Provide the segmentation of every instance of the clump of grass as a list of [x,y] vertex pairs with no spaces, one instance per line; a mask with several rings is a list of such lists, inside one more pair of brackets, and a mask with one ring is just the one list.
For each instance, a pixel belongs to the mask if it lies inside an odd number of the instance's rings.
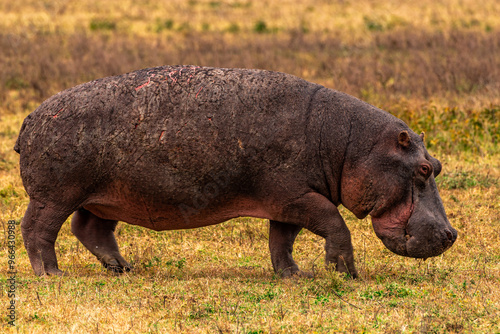
[[394,15],[386,16],[376,16],[364,15],[363,19],[366,29],[373,32],[389,30],[393,29],[397,27],[402,27],[407,25],[407,21],[402,18]]
[[95,18],[90,21],[89,27],[91,31],[111,31],[116,30],[116,22],[110,20],[106,18]]
[[366,28],[371,31],[382,31],[384,30],[384,26],[380,21],[373,18],[367,17],[369,16],[364,16],[363,18]]
[[238,33],[240,30],[240,26],[236,23],[232,23],[227,27],[227,31],[231,33]]
[[266,33],[270,31],[265,21],[261,20],[259,20],[255,23],[254,27],[254,31],[258,33]]
[[157,18],[156,24],[154,30],[156,32],[161,32],[165,30],[170,30],[174,29],[174,23],[173,19],[162,20],[158,19]]
[[205,22],[203,24],[202,22],[201,28],[203,32],[206,32],[210,30],[210,24]]
[[450,189],[469,189],[475,187],[490,188],[490,187],[498,185],[498,178],[495,178],[488,174],[484,175],[473,171],[459,170],[450,172],[444,173],[437,179],[438,186],[441,188]]
[[402,299],[413,296],[417,293],[413,289],[409,288],[394,282],[387,284],[384,287],[380,288],[367,287],[365,291],[360,292],[361,297],[367,299],[390,298],[398,298]]
[[208,4],[212,9],[216,9],[220,7],[221,6],[221,2],[219,1],[210,1]]

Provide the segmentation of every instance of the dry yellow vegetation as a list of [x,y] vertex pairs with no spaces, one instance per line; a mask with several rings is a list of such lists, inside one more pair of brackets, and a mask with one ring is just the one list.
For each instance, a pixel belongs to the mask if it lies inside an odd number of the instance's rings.
[[[164,333],[329,333],[333,332],[402,333],[459,333],[463,332],[500,333],[500,183],[500,2],[492,0],[397,1],[393,0],[185,1],[75,1],[0,0],[0,220],[4,232],[0,248],[0,322],[0,332],[59,333],[159,332]],[[443,255],[424,261],[400,257],[389,252],[374,235],[369,219],[361,220],[342,210],[352,234],[360,280],[348,280],[323,268],[323,240],[305,230],[298,238],[294,252],[300,266],[314,273],[316,277],[284,280],[274,277],[267,248],[267,221],[242,217],[220,225],[194,230],[155,232],[120,222],[116,235],[123,255],[134,265],[134,271],[118,276],[108,273],[71,233],[68,222],[62,228],[55,248],[65,277],[35,277],[22,242],[19,224],[15,226],[16,312],[15,328],[9,325],[8,221],[20,221],[29,202],[19,177],[18,156],[12,149],[24,117],[46,98],[63,89],[97,78],[162,64],[193,64],[210,66],[263,68],[290,73],[356,96],[389,111],[406,121],[416,131],[426,130],[429,149],[443,164],[443,173],[436,179],[451,223],[460,232],[456,244]]]

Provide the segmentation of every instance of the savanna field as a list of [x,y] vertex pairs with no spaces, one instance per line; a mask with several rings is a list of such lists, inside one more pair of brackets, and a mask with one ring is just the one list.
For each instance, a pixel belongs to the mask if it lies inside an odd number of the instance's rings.
[[[0,0],[0,221],[3,227],[0,242],[0,333],[304,333],[500,333],[500,2],[492,0],[397,1],[393,0],[211,1],[194,0],[186,1],[71,1]],[[7,307],[11,305],[7,240],[9,220],[21,221],[29,201],[19,175],[18,154],[12,150],[23,119],[45,99],[61,90],[94,79],[164,64],[192,64],[205,66],[259,68],[284,72],[354,95],[403,119],[416,133],[425,132],[428,151],[443,163],[443,171],[436,179],[450,223],[458,230],[458,239],[448,252],[425,261],[397,256],[386,249],[372,230],[370,218],[359,220],[346,210],[341,210],[352,235],[359,279],[353,280],[324,268],[323,239],[303,229],[294,246],[294,257],[301,268],[313,274],[313,278],[280,279],[273,274],[268,247],[268,221],[241,217],[219,225],[191,230],[157,232],[119,222],[116,235],[122,253],[135,269],[120,276],[106,271],[71,233],[69,221],[64,224],[55,245],[63,277],[35,277],[24,248],[19,224],[15,226],[16,310],[15,326],[10,326]]]

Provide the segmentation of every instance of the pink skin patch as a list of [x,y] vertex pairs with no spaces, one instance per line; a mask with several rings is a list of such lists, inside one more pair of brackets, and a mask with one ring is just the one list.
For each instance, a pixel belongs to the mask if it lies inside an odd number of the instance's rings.
[[[137,91],[150,84],[151,83],[151,79],[155,76],[155,74],[151,74],[149,77],[147,82],[135,88],[136,92]],[[149,71],[148,74],[150,73]]]
[[173,85],[174,84],[176,83],[178,78],[174,77],[173,75],[177,74],[177,71],[173,71],[168,73],[169,78],[173,81]]
[[163,131],[161,131],[160,135],[158,140],[161,141],[162,141],[165,131],[164,129]]
[[51,117],[56,118],[57,118],[59,114],[64,108],[62,108],[58,111],[56,111],[58,112]]
[[[183,71],[191,71],[191,72],[187,81],[188,85],[192,77],[196,74],[196,69],[201,68],[198,66],[192,66],[190,67],[182,68],[179,70],[169,71],[165,70],[163,71],[167,73],[164,76],[160,75],[161,78],[162,76],[164,81],[168,81],[168,79],[170,79],[174,85],[178,82],[183,74]],[[147,73],[150,75],[147,82],[144,83],[134,88],[137,91],[147,86],[152,83],[152,79],[157,74],[151,74]]]
[[197,98],[199,94],[205,86],[202,86],[198,91],[196,95],[195,94],[195,98]]
[[410,203],[406,202],[399,205],[394,208],[387,211],[378,217],[372,217],[372,224],[375,231],[378,236],[394,236],[394,233],[401,234],[402,230],[404,230],[413,212],[414,208],[413,202],[410,197]]
[[[193,71],[192,72],[189,77],[187,81],[188,85],[190,82],[190,81],[193,77],[196,71],[196,69],[201,68],[198,66],[192,66],[189,68]],[[182,74],[182,69],[181,72]]]

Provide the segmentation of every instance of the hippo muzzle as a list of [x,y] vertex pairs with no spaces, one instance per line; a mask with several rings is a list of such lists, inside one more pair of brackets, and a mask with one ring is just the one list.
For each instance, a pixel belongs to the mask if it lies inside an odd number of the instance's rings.
[[457,237],[457,232],[450,224],[446,216],[438,215],[423,207],[422,212],[415,212],[409,220],[406,229],[406,248],[407,256],[417,258],[426,258],[440,255],[452,246]]
[[372,217],[372,221],[375,232],[389,250],[399,255],[416,258],[426,258],[440,255],[452,246],[457,237],[457,231],[452,227],[447,218],[433,177],[428,187],[419,191],[414,192],[413,200],[408,210],[398,210],[399,212],[404,211],[410,214],[408,219],[401,219],[402,215],[387,214],[377,218]]
[[[398,230],[392,229],[389,234],[388,231],[381,232],[380,229],[375,228],[376,235],[380,238],[386,247],[393,252],[399,255],[416,258],[426,258],[440,255],[452,246],[457,237],[457,231],[447,222],[449,226],[435,226],[440,224],[431,216],[410,218],[406,227]],[[374,227],[377,225],[374,222]]]

